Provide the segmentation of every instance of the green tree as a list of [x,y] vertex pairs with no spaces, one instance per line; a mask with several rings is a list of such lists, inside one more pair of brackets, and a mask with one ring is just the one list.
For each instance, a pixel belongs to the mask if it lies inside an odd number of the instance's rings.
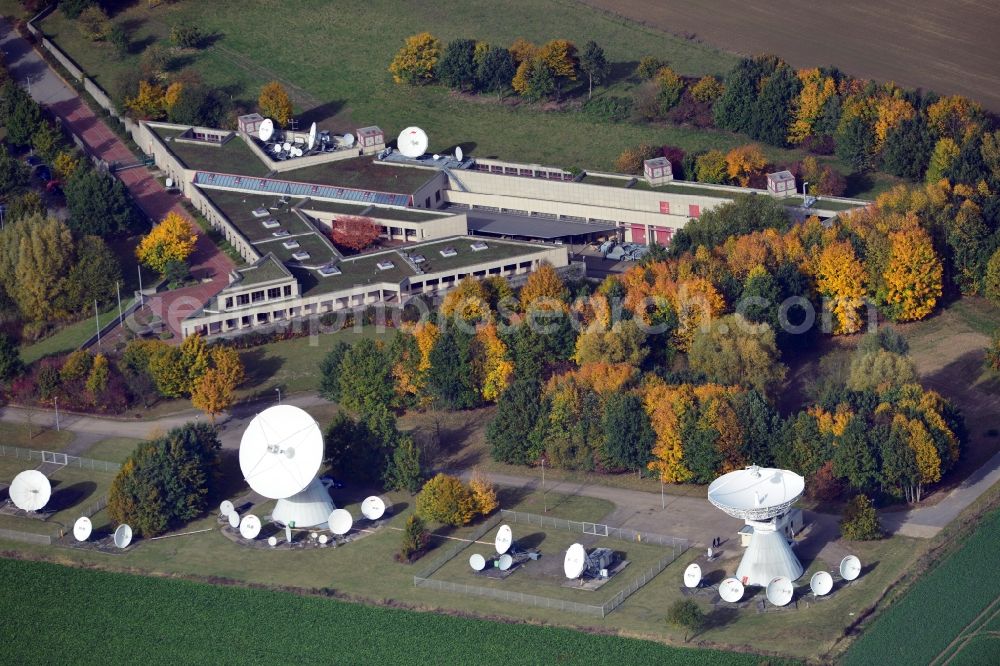
[[917,381],[916,369],[912,361],[905,356],[880,349],[872,352],[855,355],[851,363],[847,385],[850,390],[857,391],[874,390],[880,393],[912,383]]
[[516,72],[516,67],[513,57],[508,49],[498,46],[494,46],[489,49],[477,68],[477,85],[481,91],[496,94],[498,100],[502,99],[503,94],[511,89],[511,83]]
[[768,76],[753,107],[752,115],[748,133],[752,138],[772,145],[784,147],[787,143],[788,129],[793,118],[792,111],[792,102],[797,99],[802,88],[802,83],[793,69],[784,63],[780,63],[772,74]]
[[5,217],[11,222],[19,220],[35,215],[44,216],[46,212],[46,207],[39,193],[33,190],[28,190],[16,196],[10,200]]
[[950,177],[952,168],[955,163],[958,159],[960,152],[959,147],[953,139],[947,137],[938,140],[933,149],[926,172],[925,177],[926,182],[931,183],[939,181],[940,179]]
[[130,47],[130,41],[127,32],[121,23],[116,23],[110,29],[107,40],[112,45],[116,58],[121,59],[128,55]]
[[0,117],[7,132],[7,142],[16,147],[22,147],[30,145],[32,137],[43,121],[40,108],[27,92],[11,79],[0,90]]
[[458,526],[468,524],[476,514],[475,500],[472,491],[456,477],[440,473],[425,483],[416,499],[416,514],[426,520],[432,520],[448,525]]
[[340,365],[340,389],[341,403],[345,408],[361,414],[369,413],[378,406],[393,405],[394,394],[390,363],[382,344],[367,338],[363,338],[347,350]]
[[29,181],[30,175],[26,166],[19,160],[15,157],[11,155],[5,143],[0,142],[0,196],[5,197],[11,194],[27,184]]
[[517,378],[511,383],[498,399],[496,415],[486,428],[486,439],[490,446],[491,456],[497,461],[512,464],[527,464],[533,461],[542,448],[539,441],[533,441],[532,436],[543,410],[540,398],[541,388],[537,380]]
[[922,181],[934,146],[934,140],[923,114],[917,114],[912,118],[904,120],[888,135],[882,149],[882,168],[891,174],[917,182]]
[[527,76],[528,84],[527,89],[524,94],[526,98],[532,101],[539,101],[551,97],[557,90],[557,78],[551,67],[541,58],[536,58],[531,61],[528,77]]
[[761,89],[760,80],[772,74],[777,64],[777,60],[770,56],[761,56],[754,58],[742,58],[726,77],[723,95],[718,99],[713,107],[716,125],[721,128],[746,133],[750,132],[754,118],[754,112]]
[[849,118],[845,118],[839,125],[835,136],[837,157],[849,164],[857,171],[865,171],[874,167],[875,142],[876,138],[871,122],[861,115],[855,115]]
[[738,392],[733,398],[732,404],[737,420],[743,431],[742,445],[740,453],[747,462],[765,466],[772,465],[774,460],[773,448],[777,448],[775,443],[781,440],[784,424],[776,409],[756,390]]
[[701,630],[704,625],[706,620],[705,615],[698,604],[693,600],[687,599],[675,601],[668,609],[666,619],[667,623],[673,626],[684,630],[684,642],[688,642],[689,636],[694,636]]
[[18,223],[30,229],[30,236],[20,238],[15,272],[16,286],[11,293],[23,315],[33,321],[67,317],[67,296],[69,288],[67,273],[73,257],[73,239],[70,230],[60,221],[54,218],[41,218],[36,216]]
[[426,550],[430,541],[430,535],[423,520],[416,514],[411,514],[406,521],[403,533],[399,559],[405,562],[411,562],[419,558]]
[[77,311],[92,307],[95,300],[103,304],[111,303],[116,297],[116,285],[122,280],[120,264],[117,257],[102,239],[96,236],[84,236],[76,242],[75,261],[68,274],[68,289],[70,308]]
[[429,359],[431,366],[427,373],[427,387],[429,393],[439,405],[452,409],[465,409],[478,406],[481,402],[481,396],[475,385],[475,375],[471,358],[471,349],[473,337],[470,333],[459,330],[457,326],[448,326],[442,332],[432,348]]
[[47,162],[51,162],[59,151],[63,144],[63,136],[55,126],[47,121],[43,120],[33,134],[31,140],[32,147],[41,159]]
[[324,459],[329,462],[332,470],[338,475],[361,482],[373,482],[381,480],[386,470],[386,463],[399,435],[395,428],[395,420],[383,405],[381,410],[375,410],[362,421],[356,421],[344,412],[338,412],[324,434]]
[[781,362],[773,331],[765,324],[753,324],[737,314],[723,316],[713,322],[709,328],[701,327],[695,334],[689,354],[689,362],[692,369],[705,375],[710,381],[725,385],[741,385],[755,389],[766,395],[772,395],[784,380],[787,369]]
[[422,472],[420,451],[410,436],[404,435],[399,437],[385,474],[385,487],[392,490],[407,491],[414,494],[420,490],[423,477]]
[[875,488],[878,477],[877,463],[871,442],[868,436],[868,425],[863,418],[856,416],[849,421],[834,450],[833,465],[833,472],[838,477],[847,480],[853,488],[863,491]]
[[350,345],[342,341],[337,341],[323,359],[320,366],[320,385],[319,392],[321,396],[332,402],[339,402],[341,395],[341,368],[343,360],[350,349]]
[[882,537],[881,526],[874,506],[870,498],[862,493],[853,497],[845,507],[840,526],[843,537],[850,540],[876,540]]
[[181,22],[171,27],[169,36],[172,43],[176,46],[184,48],[197,48],[204,37],[202,30],[196,23],[188,22]]
[[735,199],[702,213],[700,217],[690,221],[673,236],[670,248],[671,255],[677,257],[689,250],[694,250],[699,245],[704,245],[709,248],[722,245],[729,236],[739,236],[766,229],[787,230],[791,223],[783,205],[773,198],[749,195],[738,195]]
[[634,395],[625,393],[612,393],[605,402],[602,424],[604,439],[604,452],[613,466],[639,472],[645,468],[650,459],[652,447],[656,438],[641,399]]
[[132,230],[136,223],[136,213],[125,188],[121,181],[109,175],[103,175],[91,169],[80,169],[64,187],[65,196],[70,213],[69,227],[75,232],[82,235],[112,236]]
[[991,237],[991,232],[984,221],[980,208],[971,201],[967,200],[960,207],[948,228],[947,242],[951,249],[953,270],[952,279],[964,295],[978,295],[981,290],[994,241]]
[[996,303],[1000,304],[1000,247],[992,255],[987,264],[984,280],[984,295]]
[[768,325],[772,331],[780,331],[779,310],[782,301],[780,287],[775,278],[762,266],[756,266],[750,270],[743,284],[743,289],[737,304],[737,311],[750,322]]
[[23,368],[23,364],[20,358],[18,348],[13,338],[6,334],[0,333],[0,382],[6,382],[12,379],[19,374]]
[[602,84],[607,78],[610,73],[611,68],[604,51],[595,41],[589,40],[585,45],[580,57],[580,69],[588,78],[588,99],[592,98],[592,93],[594,84]]
[[469,39],[457,39],[450,41],[437,64],[437,75],[439,80],[450,88],[465,91],[474,91],[477,83],[475,57],[476,41]]

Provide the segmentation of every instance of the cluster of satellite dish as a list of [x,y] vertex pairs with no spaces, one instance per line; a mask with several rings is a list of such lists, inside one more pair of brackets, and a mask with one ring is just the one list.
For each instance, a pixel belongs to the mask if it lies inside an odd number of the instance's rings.
[[614,555],[613,550],[606,548],[597,548],[588,553],[582,544],[575,543],[568,548],[564,558],[564,572],[566,577],[572,580],[579,579],[585,574],[595,578],[609,578],[609,567],[613,564]]
[[290,141],[288,136],[280,137],[277,133],[273,121],[269,118],[262,121],[258,129],[258,138],[276,160],[284,160],[303,156],[308,153],[317,152],[331,152],[340,148],[348,148],[354,146],[355,138],[352,133],[347,133],[338,139],[326,131],[318,132],[316,122],[311,124],[308,136],[304,142],[300,139],[294,139]]
[[[28,512],[37,512],[42,510],[48,503],[51,497],[51,484],[46,476],[38,470],[27,470],[20,473],[14,478],[8,491],[10,499],[18,509]],[[74,523],[73,535],[77,542],[86,542],[91,537],[93,529],[92,522],[89,517],[83,516]],[[116,530],[113,537],[114,544],[121,549],[125,549],[131,542],[133,536],[131,526],[122,523]]]
[[[492,560],[494,562],[494,566],[502,571],[509,571],[515,562],[513,555],[509,552],[514,545],[512,530],[508,525],[501,525],[494,540],[496,555]],[[476,553],[470,556],[469,561],[470,567],[477,572],[481,572],[487,568],[488,561],[483,555]]]
[[[285,527],[287,541],[292,542],[291,529],[326,525],[331,533],[338,536],[346,535],[353,527],[354,519],[349,511],[335,508],[329,494],[330,480],[317,478],[323,455],[323,439],[319,426],[307,412],[291,405],[279,405],[264,410],[253,419],[243,434],[239,451],[240,466],[245,479],[253,490],[264,497],[277,500],[271,519]],[[230,526],[239,530],[243,538],[253,541],[261,532],[261,520],[251,513],[241,518],[231,501],[221,503],[220,513],[229,520]],[[371,522],[380,519],[386,511],[385,503],[379,496],[371,496],[362,501],[362,515]],[[277,545],[277,538],[272,536],[267,541],[272,546]],[[323,536],[316,539],[323,545],[327,539]]]
[[[426,155],[430,141],[425,131],[418,127],[410,126],[401,131],[397,138],[397,148],[402,155],[410,159],[420,159]],[[460,146],[457,146],[451,158],[460,163],[464,161],[464,152]],[[387,148],[378,154],[378,159],[384,159],[393,153],[391,148]],[[434,161],[439,161],[449,156],[434,153],[432,157]]]

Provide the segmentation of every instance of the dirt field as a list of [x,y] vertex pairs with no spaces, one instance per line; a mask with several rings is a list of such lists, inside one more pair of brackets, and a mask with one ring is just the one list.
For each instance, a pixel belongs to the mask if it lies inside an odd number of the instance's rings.
[[951,3],[931,0],[885,0],[875,3],[863,0],[846,0],[830,3],[784,3],[755,0],[653,0],[579,0],[585,4],[679,35],[690,36],[720,48],[751,54],[763,52],[775,53],[796,67],[834,65],[855,76],[895,82],[908,87],[931,89],[943,94],[960,94],[972,97],[993,111],[1000,111],[1000,39],[1000,4],[989,0],[957,0]]

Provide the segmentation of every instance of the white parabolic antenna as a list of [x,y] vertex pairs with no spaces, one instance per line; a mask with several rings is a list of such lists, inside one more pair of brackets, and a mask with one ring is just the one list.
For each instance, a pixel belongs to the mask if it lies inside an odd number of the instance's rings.
[[331,532],[336,535],[343,535],[350,531],[353,523],[353,519],[351,515],[347,510],[341,509],[336,509],[330,513],[328,521],[328,526]]
[[845,580],[852,581],[859,577],[861,570],[861,562],[855,555],[848,555],[841,561],[839,569],[841,577]]
[[482,571],[485,567],[486,564],[485,559],[482,555],[477,553],[470,556],[469,563],[471,568],[476,571]]
[[513,559],[511,555],[507,554],[502,554],[498,561],[498,568],[503,571],[509,570],[513,563]]
[[510,549],[512,542],[512,529],[507,525],[501,525],[495,538],[495,546],[498,554],[505,554]]
[[85,542],[90,536],[92,532],[92,524],[91,519],[85,516],[78,519],[77,520],[74,525],[73,532],[75,539],[80,542]]
[[810,580],[810,588],[814,595],[819,596],[823,596],[827,594],[832,590],[833,582],[832,576],[827,571],[818,571],[813,574]]
[[719,586],[719,593],[721,598],[725,601],[731,603],[736,603],[742,599],[744,592],[744,587],[738,579],[730,577],[725,579]]
[[234,510],[228,514],[228,521],[230,526],[234,529],[238,529],[241,523],[241,519],[238,513]]
[[128,524],[123,524],[118,527],[114,533],[113,539],[115,546],[121,549],[126,549],[131,542],[133,537],[133,533],[131,528]]
[[367,519],[372,521],[377,520],[383,516],[385,511],[385,503],[379,496],[369,496],[362,502],[361,507],[362,515]]
[[425,132],[418,127],[408,127],[399,134],[397,141],[398,148],[403,155],[410,158],[416,158],[425,154],[427,150],[429,141]]
[[264,119],[261,123],[258,129],[258,137],[263,142],[270,140],[274,132],[274,124],[272,119]]
[[302,409],[289,405],[278,405],[267,409],[256,416],[248,426],[242,437],[239,453],[240,466],[246,480],[254,491],[270,499],[283,499],[303,491],[312,481],[319,469],[323,453],[323,438],[319,427],[314,419]]
[[322,534],[318,536],[318,541],[321,545],[325,545],[327,544],[329,539],[327,535],[323,534]]
[[220,505],[220,512],[223,517],[228,517],[235,509],[233,503],[229,500],[224,500]]
[[768,601],[775,606],[785,606],[791,601],[793,594],[793,588],[792,583],[787,577],[776,577],[766,586],[766,596]]
[[9,496],[17,508],[24,511],[33,512],[41,510],[47,503],[51,496],[51,485],[47,477],[37,470],[26,470],[16,475],[8,490]]
[[454,156],[456,161],[462,162],[464,158],[464,154],[462,149],[459,145],[459,147],[456,147]]
[[567,551],[564,560],[564,572],[567,578],[572,579],[579,578],[582,574],[586,565],[587,555],[583,545],[575,542]]
[[249,540],[255,539],[259,534],[261,530],[261,521],[256,515],[248,514],[241,520],[239,529],[242,537]]
[[315,144],[316,137],[317,131],[317,127],[315,121],[311,125],[308,138],[307,146],[309,150],[312,150]]
[[269,546],[274,547],[277,545],[277,538],[274,536],[272,536],[268,538],[267,542]]
[[696,588],[700,584],[702,577],[701,567],[696,563],[691,563],[685,570],[683,577],[684,583],[687,588]]
[[355,141],[355,136],[351,133],[347,133],[343,135],[343,142],[346,147],[350,147],[354,145]]

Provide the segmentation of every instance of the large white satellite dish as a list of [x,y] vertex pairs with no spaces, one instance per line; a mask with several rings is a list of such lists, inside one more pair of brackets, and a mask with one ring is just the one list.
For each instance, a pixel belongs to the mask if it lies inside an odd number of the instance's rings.
[[85,542],[90,536],[92,532],[92,523],[89,517],[84,516],[77,519],[74,525],[73,532],[75,539],[79,542]]
[[241,520],[239,529],[242,537],[249,540],[255,539],[259,534],[261,530],[261,521],[256,515],[248,514]]
[[696,563],[691,563],[685,570],[683,577],[684,584],[688,588],[694,588],[698,587],[702,579],[702,574],[700,566]]
[[265,410],[255,417],[244,432],[239,451],[240,466],[246,480],[253,490],[267,498],[280,499],[289,497],[304,490],[314,478],[322,462],[323,448],[323,438],[319,427],[314,419],[302,409],[289,405],[278,405]]
[[228,521],[230,526],[234,529],[238,529],[241,522],[241,518],[239,514],[234,510],[228,514]]
[[262,121],[258,129],[258,138],[263,142],[270,140],[274,133],[274,125],[273,120],[268,118]]
[[794,590],[791,581],[787,578],[782,576],[774,579],[766,586],[766,596],[768,601],[775,606],[786,606],[792,599]]
[[742,583],[736,578],[731,577],[726,579],[719,585],[719,593],[721,598],[725,601],[731,603],[735,603],[741,600],[745,591]]
[[859,577],[861,570],[861,562],[855,555],[848,555],[841,561],[839,569],[841,577],[845,580],[852,581]]
[[501,555],[507,553],[511,546],[512,542],[512,529],[507,525],[501,525],[495,538],[495,542],[496,552]]
[[827,594],[832,590],[833,584],[832,576],[827,571],[818,571],[810,578],[810,588],[814,595],[819,596],[823,596]]
[[33,512],[41,510],[47,503],[51,496],[51,485],[47,477],[37,470],[26,470],[16,475],[8,490],[9,496],[17,508],[24,511]]
[[485,559],[481,554],[474,554],[470,556],[469,563],[471,568],[475,571],[481,571],[485,568],[486,564]]
[[133,533],[131,528],[128,524],[123,524],[118,527],[114,533],[113,539],[115,546],[121,549],[126,549],[131,542],[133,537]]
[[379,496],[369,496],[362,502],[361,507],[362,515],[367,519],[372,521],[377,520],[383,516],[385,512],[385,503]]
[[586,552],[583,545],[574,542],[567,551],[564,558],[564,572],[567,578],[571,579],[575,579],[580,577],[585,569],[587,558]]
[[456,161],[461,162],[464,160],[464,154],[462,148],[460,147],[456,147],[454,155]]
[[336,509],[330,513],[328,521],[328,526],[331,532],[336,535],[343,535],[350,531],[353,524],[353,518],[347,510],[341,509]]
[[308,138],[307,145],[308,150],[312,150],[315,144],[317,131],[317,127],[315,121],[311,125]]
[[498,568],[503,571],[506,571],[510,569],[513,563],[513,559],[511,555],[504,553],[506,554],[501,555],[498,561]]
[[410,158],[416,158],[425,154],[428,147],[428,138],[425,132],[418,127],[408,127],[400,133],[397,139],[397,144],[398,148],[403,155]]
[[220,512],[223,517],[228,517],[235,509],[234,504],[229,500],[224,500],[220,505]]
[[343,135],[342,143],[347,147],[350,147],[354,145],[355,141],[355,136],[351,133],[347,133]]

